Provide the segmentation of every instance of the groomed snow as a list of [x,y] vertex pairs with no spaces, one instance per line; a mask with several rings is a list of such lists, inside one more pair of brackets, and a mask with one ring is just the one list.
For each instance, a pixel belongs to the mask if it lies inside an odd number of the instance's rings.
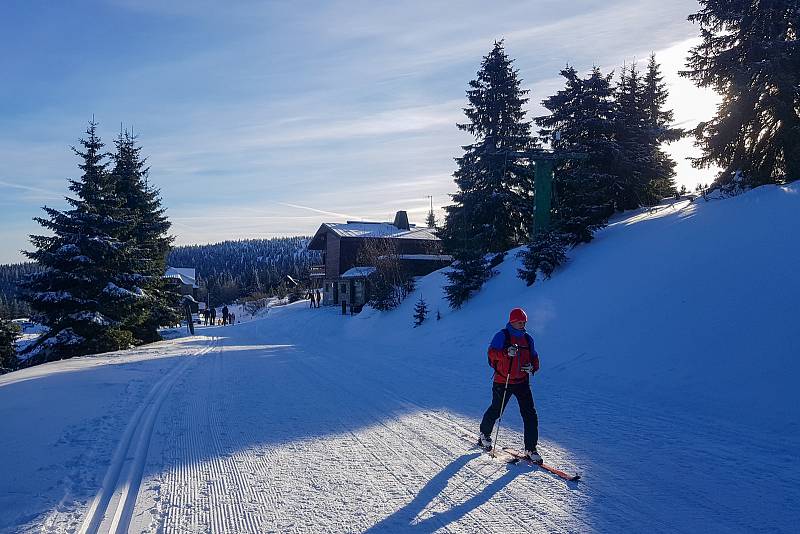
[[[43,532],[278,532],[793,532],[800,519],[800,432],[796,378],[800,370],[796,307],[800,296],[800,184],[785,187],[764,187],[732,200],[667,205],[656,211],[627,214],[599,233],[595,242],[572,251],[569,263],[550,280],[528,288],[515,275],[519,262],[511,253],[496,275],[461,311],[451,312],[441,301],[442,271],[428,276],[398,310],[386,314],[367,309],[357,317],[339,316],[335,308],[309,309],[307,301],[271,309],[264,317],[228,327],[199,327],[197,336],[167,341],[129,351],[52,363],[0,376],[0,449],[8,459],[0,472],[0,532]],[[491,377],[484,351],[492,334],[503,325],[510,307],[525,306],[543,365],[532,384],[541,422],[541,451],[547,463],[584,477],[574,484],[526,466],[508,466],[478,453],[460,436],[474,432],[488,400]],[[521,422],[513,400],[502,423],[500,442],[521,445]],[[432,312],[427,322],[413,329],[413,308],[421,291]]]

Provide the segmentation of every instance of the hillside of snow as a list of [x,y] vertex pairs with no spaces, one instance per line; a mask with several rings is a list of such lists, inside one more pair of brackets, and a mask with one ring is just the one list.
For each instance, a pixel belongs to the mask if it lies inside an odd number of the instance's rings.
[[[550,279],[528,287],[515,276],[519,262],[511,252],[495,277],[458,312],[442,302],[443,272],[429,274],[397,311],[342,317],[335,308],[309,309],[306,301],[272,309],[262,318],[227,327],[200,327],[196,335],[111,354],[52,363],[0,376],[0,449],[8,459],[0,473],[0,532],[793,532],[800,518],[800,425],[796,381],[800,371],[797,310],[800,299],[800,184],[764,187],[725,201],[668,204],[653,212],[627,213],[598,234],[595,242],[571,250],[569,262]],[[490,400],[491,371],[486,362],[486,345],[514,306],[526,308],[543,367],[531,381],[540,421],[540,451],[548,464],[583,476],[571,483],[528,465],[506,465],[470,447],[468,442]],[[501,445],[521,446],[521,421],[514,400],[502,420]],[[421,294],[432,310],[428,321],[413,329],[413,306]]]

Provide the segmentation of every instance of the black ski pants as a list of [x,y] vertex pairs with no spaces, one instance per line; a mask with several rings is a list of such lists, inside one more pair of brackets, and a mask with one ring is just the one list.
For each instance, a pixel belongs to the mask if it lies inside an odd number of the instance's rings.
[[[508,389],[505,400],[505,409],[508,405],[511,397],[516,397],[524,425],[524,446],[526,450],[535,450],[538,442],[538,417],[535,407],[529,382],[516,384],[508,384]],[[506,383],[494,383],[492,389],[492,402],[483,417],[480,427],[480,432],[487,436],[491,436],[494,425],[501,414],[501,407]]]

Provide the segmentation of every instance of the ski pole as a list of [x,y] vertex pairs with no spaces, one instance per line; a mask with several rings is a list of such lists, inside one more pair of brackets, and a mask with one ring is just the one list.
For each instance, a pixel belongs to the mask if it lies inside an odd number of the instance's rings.
[[497,427],[495,431],[495,438],[493,444],[491,455],[492,457],[496,457],[496,449],[497,441],[499,434],[500,425],[502,417],[504,410],[504,406],[506,398],[508,385],[511,371],[513,364],[513,355],[510,359],[509,366],[507,374],[501,406],[500,414],[497,421]]

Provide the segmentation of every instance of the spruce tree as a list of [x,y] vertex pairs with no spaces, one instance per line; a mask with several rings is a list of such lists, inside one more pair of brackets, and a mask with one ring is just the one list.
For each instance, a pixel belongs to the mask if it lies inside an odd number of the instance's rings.
[[539,233],[533,238],[531,243],[521,254],[523,266],[518,271],[518,276],[525,281],[528,286],[532,285],[537,279],[540,272],[545,279],[549,279],[555,269],[566,261],[567,238],[557,230],[550,229]]
[[45,269],[26,280],[27,297],[39,321],[48,327],[49,331],[30,347],[27,363],[32,364],[86,354],[116,350],[130,346],[136,339],[125,327],[125,320],[144,306],[147,296],[137,284],[136,273],[125,270],[136,254],[135,247],[124,239],[134,221],[126,209],[107,170],[103,143],[96,133],[96,123],[92,121],[87,129],[87,138],[79,140],[83,150],[72,148],[82,161],[79,166],[83,173],[79,179],[70,181],[69,188],[75,196],[65,198],[72,208],[64,211],[43,207],[48,218],[36,217],[36,221],[53,234],[30,236],[36,250],[24,253]]
[[447,275],[450,283],[446,288],[447,297],[453,307],[460,307],[473,292],[478,290],[491,273],[482,257],[488,252],[503,252],[526,241],[532,225],[533,203],[533,168],[523,159],[510,157],[511,153],[531,148],[536,145],[531,135],[531,125],[525,118],[526,90],[521,88],[521,81],[500,41],[495,43],[491,52],[484,57],[476,79],[470,81],[467,92],[468,104],[464,110],[469,122],[457,125],[458,128],[473,135],[474,142],[463,147],[465,153],[456,160],[459,168],[453,173],[458,190],[452,197],[453,204],[445,207],[445,219],[439,233],[445,249],[454,255],[457,261]]
[[647,194],[659,199],[676,194],[675,175],[675,162],[662,148],[664,144],[676,141],[684,137],[686,133],[682,129],[673,127],[674,117],[673,111],[665,108],[669,92],[660,71],[660,67],[653,52],[649,58],[647,70],[644,76],[641,101],[644,108],[647,120],[647,128],[653,154],[649,160],[653,163],[649,173]]
[[574,68],[568,67],[560,71],[565,80],[565,87],[554,95],[544,100],[542,104],[551,114],[534,119],[540,127],[540,135],[549,140],[554,149],[587,154],[588,159],[580,161],[570,160],[559,164],[555,170],[553,187],[555,200],[552,211],[552,226],[564,234],[569,245],[590,241],[595,230],[605,226],[608,218],[614,210],[614,196],[620,187],[617,171],[620,148],[616,140],[614,117],[615,106],[611,84],[611,75],[604,75],[595,67],[587,78],[581,79]]
[[149,297],[147,305],[125,320],[125,325],[137,339],[146,342],[157,341],[160,337],[157,330],[159,326],[179,322],[179,308],[180,296],[172,285],[163,278],[166,267],[166,259],[171,249],[172,238],[168,233],[170,225],[161,203],[160,192],[148,184],[149,169],[134,135],[126,130],[115,140],[116,152],[111,156],[114,164],[111,176],[115,186],[132,221],[122,238],[129,243],[134,253],[130,258],[131,262],[123,268],[133,274],[135,282]]
[[613,120],[615,127],[615,139],[619,148],[615,173],[616,179],[611,191],[615,209],[620,211],[654,204],[656,199],[648,193],[651,169],[655,166],[652,158],[655,154],[652,146],[648,123],[649,122],[643,99],[643,90],[641,76],[634,63],[629,67],[623,66],[615,92],[615,106]]
[[11,371],[17,368],[18,364],[18,360],[16,354],[15,342],[19,335],[19,329],[17,325],[4,317],[0,316],[0,374]]
[[435,215],[432,209],[428,212],[428,213],[426,217],[426,224],[428,228],[436,228],[436,220]]
[[453,309],[458,309],[477,291],[481,288],[487,279],[491,276],[492,272],[484,256],[469,250],[460,252],[457,260],[445,274],[449,282],[444,288],[446,298]]
[[457,125],[458,128],[473,135],[476,141],[464,147],[464,154],[456,160],[459,168],[453,173],[458,190],[452,197],[454,204],[445,207],[446,215],[440,235],[447,250],[473,249],[482,252],[503,252],[524,242],[528,237],[532,221],[533,168],[524,160],[509,157],[508,153],[533,147],[530,122],[526,121],[523,106],[528,102],[527,91],[521,88],[521,81],[500,41],[495,43],[492,51],[484,57],[476,79],[470,81],[467,92],[468,104],[464,110],[469,122]]
[[654,205],[663,198],[675,194],[674,173],[675,162],[662,150],[662,144],[680,139],[682,131],[671,126],[673,118],[672,111],[663,109],[668,93],[654,55],[651,55],[646,74],[642,77],[635,63],[628,67],[623,66],[615,92],[614,122],[616,127],[615,138],[619,146],[616,171],[617,179],[613,193],[616,210],[623,210]]
[[414,323],[414,327],[420,326],[425,320],[427,318],[428,310],[426,303],[421,295],[418,301],[415,306]]
[[800,177],[800,42],[797,35],[800,30],[800,11],[797,0],[776,0],[756,2],[749,0],[700,0],[701,10],[688,18],[700,26],[702,42],[691,50],[687,62],[687,70],[680,73],[703,87],[711,87],[723,96],[713,119],[699,124],[694,132],[703,154],[692,162],[697,167],[719,166],[723,168],[714,185],[728,184],[739,172],[750,186],[796,180]]

